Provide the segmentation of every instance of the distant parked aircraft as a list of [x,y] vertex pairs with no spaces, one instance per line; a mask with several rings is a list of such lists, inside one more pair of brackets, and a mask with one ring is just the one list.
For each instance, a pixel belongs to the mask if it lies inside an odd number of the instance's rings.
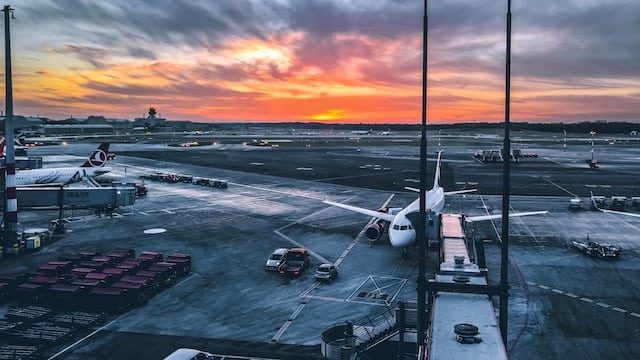
[[81,181],[85,178],[99,176],[111,171],[111,168],[105,166],[109,147],[109,143],[101,143],[98,148],[94,151],[82,165],[78,167],[69,167],[47,168],[27,170],[20,170],[16,171],[15,180],[15,186],[19,187],[24,186],[65,185]]
[[369,130],[355,130],[350,132],[351,134],[358,135],[367,135],[372,133],[374,131],[371,129]]

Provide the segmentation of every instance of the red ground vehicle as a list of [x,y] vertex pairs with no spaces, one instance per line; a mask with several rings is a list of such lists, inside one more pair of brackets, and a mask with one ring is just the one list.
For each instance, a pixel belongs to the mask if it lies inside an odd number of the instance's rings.
[[309,253],[307,249],[301,248],[290,248],[287,254],[287,258],[280,268],[279,273],[284,276],[297,276],[301,274],[308,266],[310,261],[309,258]]

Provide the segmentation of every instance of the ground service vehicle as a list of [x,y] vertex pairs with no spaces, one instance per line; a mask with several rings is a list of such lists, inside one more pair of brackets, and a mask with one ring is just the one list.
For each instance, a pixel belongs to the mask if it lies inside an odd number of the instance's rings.
[[199,360],[214,359],[218,358],[218,357],[206,352],[194,349],[186,348],[179,348],[167,356],[162,360]]
[[300,275],[309,264],[309,253],[307,249],[301,248],[290,248],[288,251],[286,260],[285,261],[280,268],[279,273],[284,276],[296,276]]
[[278,271],[287,258],[288,249],[284,248],[275,249],[266,262],[265,269],[268,271]]
[[572,241],[572,246],[577,249],[589,256],[601,258],[614,259],[618,259],[620,255],[621,247],[609,244],[604,244],[593,241],[586,243],[576,241]]
[[315,276],[316,280],[323,281],[331,281],[335,279],[337,277],[338,273],[336,266],[332,264],[328,263],[321,263],[316,270]]

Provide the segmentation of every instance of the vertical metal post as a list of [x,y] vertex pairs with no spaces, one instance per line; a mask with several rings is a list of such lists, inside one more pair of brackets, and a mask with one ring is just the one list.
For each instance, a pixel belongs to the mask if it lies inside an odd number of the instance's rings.
[[591,163],[594,163],[594,135],[597,133],[594,131],[590,131],[591,139]]
[[503,342],[507,347],[508,307],[509,286],[508,283],[508,257],[509,235],[509,208],[510,203],[509,199],[510,187],[510,160],[509,155],[511,151],[510,148],[510,80],[511,46],[511,0],[507,0],[506,68],[505,85],[505,112],[504,147],[505,157],[503,161],[503,187],[502,210],[501,245],[500,297],[499,316],[500,326]]
[[5,68],[6,90],[6,105],[5,128],[6,145],[5,166],[5,172],[6,202],[4,218],[4,239],[5,245],[13,245],[17,238],[17,197],[15,181],[15,163],[14,150],[13,117],[12,83],[11,60],[10,33],[10,20],[13,16],[13,10],[8,4],[3,7],[5,26]]
[[406,313],[405,304],[402,300],[398,302],[397,317],[397,325],[399,333],[398,332],[399,337],[398,346],[398,359],[401,359],[404,353],[404,347],[406,323]]
[[427,108],[427,32],[428,25],[427,8],[427,0],[424,0],[423,30],[423,49],[422,104],[421,135],[420,150],[420,182],[419,215],[417,239],[419,248],[419,254],[417,288],[417,319],[418,323],[417,344],[419,349],[423,349],[425,345],[426,321],[425,307],[426,295],[425,263],[426,247],[426,193],[427,189],[426,180],[426,161],[427,147],[426,130]]

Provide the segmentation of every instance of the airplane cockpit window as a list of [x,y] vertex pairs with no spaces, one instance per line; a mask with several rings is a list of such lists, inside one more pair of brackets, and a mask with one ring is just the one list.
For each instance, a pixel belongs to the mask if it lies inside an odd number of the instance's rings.
[[393,226],[394,231],[395,230],[399,230],[400,228],[400,226],[396,224],[396,225]]
[[400,230],[407,230],[407,225],[402,225],[404,226],[400,226]]

